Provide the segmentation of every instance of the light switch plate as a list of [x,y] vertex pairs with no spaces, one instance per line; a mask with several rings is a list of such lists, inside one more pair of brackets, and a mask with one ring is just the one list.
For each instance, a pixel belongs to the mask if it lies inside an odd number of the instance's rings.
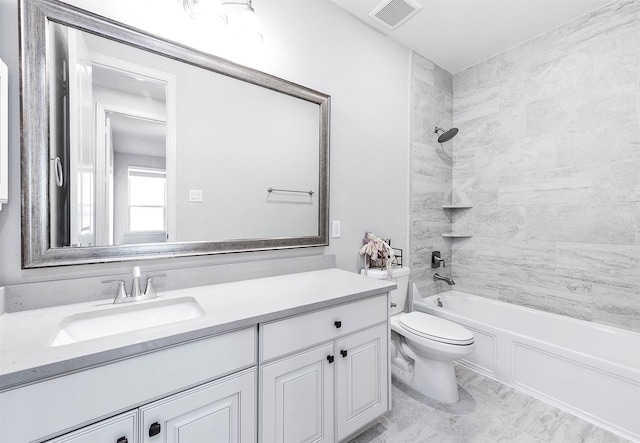
[[334,238],[339,238],[341,235],[341,226],[340,221],[334,220],[332,222],[331,237]]
[[202,192],[202,190],[195,190],[191,189],[193,190],[189,190],[189,201],[192,202],[202,202],[203,197]]

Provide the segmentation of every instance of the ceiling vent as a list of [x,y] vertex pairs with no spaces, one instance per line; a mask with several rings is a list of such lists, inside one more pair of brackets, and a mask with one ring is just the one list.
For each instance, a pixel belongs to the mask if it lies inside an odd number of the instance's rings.
[[371,11],[369,14],[375,21],[390,29],[395,29],[411,17],[422,9],[422,5],[415,0],[385,0]]

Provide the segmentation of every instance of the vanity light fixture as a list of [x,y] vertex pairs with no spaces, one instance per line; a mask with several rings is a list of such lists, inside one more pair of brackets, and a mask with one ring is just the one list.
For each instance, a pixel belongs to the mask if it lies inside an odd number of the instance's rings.
[[220,20],[225,26],[227,23],[227,17],[220,0],[178,0],[181,2],[184,9],[189,16],[194,19],[200,17],[213,18],[215,21]]
[[263,40],[263,36],[259,31],[259,25],[258,20],[252,5],[252,0],[179,0],[183,6],[188,15],[193,18],[206,17],[215,17],[221,20],[237,38],[260,44]]

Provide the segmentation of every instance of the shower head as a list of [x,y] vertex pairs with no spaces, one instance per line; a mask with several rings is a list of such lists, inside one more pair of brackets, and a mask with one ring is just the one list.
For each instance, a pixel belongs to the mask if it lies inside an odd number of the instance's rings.
[[438,138],[438,142],[440,143],[444,143],[450,140],[455,137],[458,132],[458,128],[452,128],[448,130],[443,129],[436,126],[434,132],[434,133],[438,134],[439,130],[440,131],[444,132]]

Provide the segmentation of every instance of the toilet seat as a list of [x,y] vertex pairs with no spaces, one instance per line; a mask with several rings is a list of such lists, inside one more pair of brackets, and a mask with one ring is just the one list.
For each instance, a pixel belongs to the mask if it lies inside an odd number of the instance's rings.
[[470,345],[474,343],[474,337],[471,331],[460,325],[451,321],[434,316],[415,311],[402,315],[399,319],[400,326],[404,329],[414,334],[427,339],[443,343],[455,345]]

